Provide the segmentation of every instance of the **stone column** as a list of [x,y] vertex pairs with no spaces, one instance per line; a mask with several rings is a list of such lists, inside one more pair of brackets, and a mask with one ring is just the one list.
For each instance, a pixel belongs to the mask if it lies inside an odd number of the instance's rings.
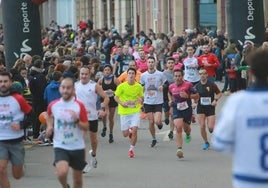
[[168,33],[170,29],[169,16],[169,2],[167,1],[168,2],[164,1],[160,1],[162,2],[159,1],[160,8],[161,12],[161,22],[158,24],[161,24],[161,32],[166,33]]
[[107,27],[110,28],[111,28],[111,10],[110,12],[111,6],[110,7],[111,3],[111,2],[112,1],[108,0],[106,2],[107,6],[106,4],[107,8]]
[[146,1],[142,0],[140,0],[140,12],[139,10],[140,14],[140,32],[142,29],[145,33],[146,32],[145,27],[146,29],[146,11],[147,13],[146,9],[147,11],[146,5]]
[[197,24],[196,19],[196,0],[188,0],[188,13],[187,11],[188,17],[188,28],[192,29],[195,28],[196,28],[196,22]]
[[118,32],[121,26],[121,11],[120,6],[121,8],[120,4],[120,0],[114,0],[114,8],[115,6],[114,11],[114,15],[115,19],[114,17],[115,23],[114,23],[115,25],[114,26],[117,30]]
[[183,1],[180,1],[174,0],[173,4],[174,4],[174,32],[179,35],[181,35],[184,28],[183,11],[184,13],[183,6]]

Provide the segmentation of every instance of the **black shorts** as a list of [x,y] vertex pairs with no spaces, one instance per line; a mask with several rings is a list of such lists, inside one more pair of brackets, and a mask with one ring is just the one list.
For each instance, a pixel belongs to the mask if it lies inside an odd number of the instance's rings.
[[78,150],[67,150],[60,148],[54,148],[54,152],[55,156],[54,165],[58,162],[64,160],[62,161],[67,161],[69,164],[69,166],[76,170],[81,171],[82,171],[87,163],[85,161],[85,151],[84,149]]
[[[117,107],[118,105],[119,104],[115,101],[114,97],[109,97],[109,101],[108,106],[110,108]],[[104,101],[102,97],[101,100],[102,103]]]
[[110,99],[108,106],[111,108],[119,106],[117,105],[119,104],[115,101],[114,97],[110,97],[109,99]]
[[148,104],[144,104],[144,109],[145,113],[150,113],[151,112],[155,113],[156,112],[162,112],[162,108],[163,104],[158,104],[152,105]]
[[164,112],[169,112],[170,110],[169,101],[168,100],[164,100],[163,107]]
[[207,107],[197,106],[197,114],[205,114],[205,116],[211,116],[215,115],[215,108],[216,107],[212,106]]
[[183,118],[183,121],[188,124],[191,124],[192,112],[192,108],[190,107],[184,110],[178,110],[176,105],[173,105],[173,118],[174,120],[179,118]]
[[96,133],[98,130],[98,120],[90,120],[89,123],[89,130],[92,132]]

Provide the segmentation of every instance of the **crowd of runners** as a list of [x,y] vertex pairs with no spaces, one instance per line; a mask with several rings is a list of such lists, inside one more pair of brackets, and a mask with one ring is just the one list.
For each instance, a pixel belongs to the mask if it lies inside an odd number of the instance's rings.
[[[171,32],[167,34],[161,33],[157,34],[150,28],[147,33],[142,31],[135,35],[127,26],[120,36],[115,28],[93,30],[85,24],[81,24],[74,30],[68,25],[60,27],[53,20],[50,25],[42,31],[43,56],[33,55],[27,55],[16,61],[11,69],[7,70],[5,66],[4,49],[4,44],[0,44],[0,172],[0,187],[9,187],[9,182],[7,174],[7,163],[11,160],[13,176],[18,179],[23,176],[24,153],[23,144],[28,139],[35,141],[41,146],[53,145],[55,153],[55,163],[58,179],[63,188],[70,187],[67,182],[69,165],[73,170],[74,187],[82,187],[82,173],[86,173],[92,168],[97,168],[97,159],[98,137],[108,137],[108,141],[111,145],[115,140],[113,132],[115,124],[114,119],[117,110],[120,117],[120,125],[123,136],[129,139],[130,146],[127,153],[130,158],[134,158],[139,127],[141,119],[147,119],[149,124],[150,138],[150,147],[155,147],[158,142],[156,135],[156,129],[162,129],[163,123],[170,126],[169,139],[175,139],[177,148],[175,152],[178,158],[184,158],[183,143],[191,143],[191,123],[196,123],[200,125],[200,134],[204,142],[200,148],[207,151],[211,146],[206,132],[213,133],[216,119],[215,110],[223,93],[228,95],[247,88],[251,86],[254,80],[249,73],[249,56],[258,49],[268,49],[267,43],[257,46],[250,43],[240,44],[234,39],[229,39],[227,33],[223,34],[220,30],[214,32],[209,30],[200,31],[196,29],[183,31],[181,36]],[[85,136],[89,132],[91,151],[85,151]],[[46,121],[43,125],[39,117],[44,111]],[[32,127],[32,139],[27,134],[28,127]],[[224,87],[220,89],[217,83],[223,83]],[[91,156],[89,160],[86,159],[87,153]]]

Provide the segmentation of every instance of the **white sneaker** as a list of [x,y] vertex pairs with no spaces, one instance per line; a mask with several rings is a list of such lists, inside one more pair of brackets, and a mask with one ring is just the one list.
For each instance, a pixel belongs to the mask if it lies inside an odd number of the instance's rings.
[[178,158],[184,158],[183,152],[182,149],[178,149],[176,154]]
[[92,169],[90,165],[88,164],[84,167],[83,172],[83,173],[87,173]]
[[90,163],[93,168],[97,168],[97,161],[96,157],[93,157],[92,154],[92,150],[89,151],[90,159]]

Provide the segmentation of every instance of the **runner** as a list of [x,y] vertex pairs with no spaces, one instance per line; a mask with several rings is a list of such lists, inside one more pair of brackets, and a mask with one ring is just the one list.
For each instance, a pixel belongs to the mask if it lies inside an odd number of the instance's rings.
[[[82,172],[86,173],[90,171],[92,165],[93,168],[97,168],[97,162],[96,155],[98,143],[97,133],[98,131],[98,117],[103,117],[105,116],[108,109],[109,97],[105,94],[100,85],[95,82],[90,80],[91,77],[90,68],[86,66],[83,66],[80,70],[80,80],[75,83],[75,92],[77,99],[81,101],[85,106],[89,123],[89,133],[91,144],[91,150],[89,151],[90,161],[90,165],[88,164]],[[96,107],[97,99],[98,95],[99,95],[104,99],[102,104],[101,102],[101,108],[98,112]]]
[[[164,121],[167,126],[170,122],[170,131],[168,135],[169,139],[173,139],[174,135],[173,136],[174,127],[174,123],[172,115],[172,109],[169,105],[168,92],[168,86],[173,83],[174,83],[173,73],[175,61],[176,60],[172,57],[168,57],[166,60],[166,65],[167,69],[163,71],[163,73],[168,83],[167,85],[166,83],[166,87],[163,88],[163,94],[164,100],[163,107],[165,115],[165,119]],[[170,115],[171,117],[171,122],[169,119]]]
[[179,69],[175,69],[173,75],[174,73],[174,83],[169,86],[169,105],[173,107],[173,113],[174,125],[176,128],[177,133],[176,131],[177,138],[176,143],[178,148],[177,152],[177,156],[180,158],[184,158],[182,147],[183,143],[182,134],[182,128],[186,134],[185,137],[185,142],[188,143],[191,141],[191,126],[190,128],[192,113],[192,104],[191,99],[197,100],[199,96],[198,94],[191,83],[183,80],[183,70]]
[[216,55],[208,51],[210,50],[208,44],[204,44],[202,48],[203,53],[202,55],[198,57],[199,65],[205,68],[208,74],[208,78],[207,79],[213,82],[215,82],[215,76],[216,74],[215,69],[219,67],[220,67],[220,63]]
[[25,152],[23,143],[24,133],[24,128],[30,124],[32,115],[32,108],[23,97],[19,94],[15,93],[11,93],[10,89],[12,84],[10,72],[0,72],[0,104],[1,108],[0,115],[0,174],[0,187],[5,188],[9,188],[10,184],[8,176],[8,162],[10,161],[12,165],[12,174],[15,179],[20,179],[24,174],[24,162]]
[[[107,112],[109,115],[108,120],[109,118],[109,143],[113,143],[114,141],[113,132],[114,124],[114,120],[115,110],[118,105],[116,101],[114,99],[114,92],[116,89],[117,85],[121,84],[120,83],[118,79],[112,74],[113,70],[112,66],[108,64],[104,66],[104,74],[103,78],[99,79],[98,84],[102,86],[102,88],[106,94],[107,95],[108,95],[110,100],[108,106],[109,107]],[[101,135],[103,137],[107,136],[106,135],[107,127],[106,128],[107,122],[107,114],[103,117],[103,127]],[[100,100],[103,101],[103,99]]]
[[201,135],[204,141],[204,145],[203,145],[202,149],[205,150],[209,149],[210,145],[208,141],[206,129],[206,122],[210,133],[212,133],[214,129],[216,116],[215,115],[215,110],[217,103],[217,101],[221,98],[222,94],[219,89],[218,86],[207,79],[207,71],[203,68],[199,70],[199,74],[201,75],[201,80],[195,87],[200,96],[200,100],[198,101],[197,108],[198,119],[200,126],[201,131]]
[[53,101],[49,105],[47,111],[48,116],[47,119],[47,128],[46,133],[49,138],[54,130],[54,135],[53,139],[54,143],[55,162],[54,163],[56,167],[56,174],[60,183],[63,188],[69,188],[67,181],[69,166],[72,167],[73,187],[78,188],[82,188],[83,186],[82,171],[86,164],[85,159],[85,142],[83,136],[83,131],[88,130],[89,124],[88,125],[87,113],[84,105],[73,96],[75,92],[74,85],[74,80],[71,78],[64,78],[61,82],[60,88],[61,98]]
[[[183,60],[183,64],[185,69],[184,70],[184,80],[185,80],[192,83],[194,87],[200,80],[200,76],[198,71],[199,67],[198,60],[195,56],[194,58],[195,48],[193,45],[188,45],[186,49],[188,56]],[[192,123],[195,123],[196,121],[196,110],[195,106],[193,106],[192,119]]]
[[136,71],[137,70],[133,68],[129,68],[127,71],[128,77],[128,81],[123,83],[118,86],[115,92],[115,100],[119,103],[118,112],[120,114],[121,128],[124,137],[125,137],[129,136],[130,140],[129,158],[133,158],[135,156],[134,149],[135,146],[137,141],[137,134],[138,128],[140,124],[140,110],[141,104],[143,100],[143,89],[141,85],[135,81]]
[[141,76],[140,84],[144,87],[144,105],[145,113],[147,113],[147,115],[149,122],[149,129],[152,136],[152,140],[151,147],[155,146],[157,142],[155,134],[155,129],[154,124],[156,124],[160,130],[163,126],[162,121],[162,116],[163,94],[163,86],[166,82],[166,80],[162,72],[156,70],[156,65],[154,57],[149,56],[147,61],[148,67],[148,71],[144,72]]
[[254,78],[254,82],[251,88],[246,91],[241,91],[233,94],[229,97],[222,110],[220,116],[217,120],[214,133],[213,141],[213,145],[216,150],[226,153],[230,153],[233,158],[233,188],[264,188],[268,187],[268,178],[267,174],[268,170],[268,113],[267,109],[268,107],[268,61],[268,53],[267,49],[261,49],[261,48],[256,51],[251,53],[248,60],[250,68],[249,72]]

